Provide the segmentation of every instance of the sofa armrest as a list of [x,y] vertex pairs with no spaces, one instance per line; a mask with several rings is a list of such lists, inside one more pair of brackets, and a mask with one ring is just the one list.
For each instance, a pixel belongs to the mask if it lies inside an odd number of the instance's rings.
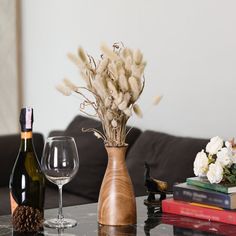
[[64,136],[65,134],[64,135],[65,131],[61,130],[54,130],[50,132],[48,136],[48,137],[59,136]]

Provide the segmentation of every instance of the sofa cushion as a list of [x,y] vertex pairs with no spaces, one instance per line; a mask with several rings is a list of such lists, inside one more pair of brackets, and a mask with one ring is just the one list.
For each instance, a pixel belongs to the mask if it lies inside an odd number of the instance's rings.
[[[8,186],[9,184],[9,180],[12,169],[19,151],[20,143],[20,135],[18,134],[13,134],[11,135],[4,135],[0,136],[0,164],[1,162],[0,169],[0,186]],[[34,133],[33,136],[34,145],[36,153],[39,159],[41,158],[44,143],[44,139],[42,134],[38,133]]]
[[[107,164],[107,154],[102,140],[97,138],[90,132],[82,132],[82,128],[95,128],[102,131],[102,127],[100,122],[96,120],[89,118],[81,116],[76,116],[67,128],[64,134],[70,136],[74,137],[77,145],[80,160],[80,164],[79,169],[76,175],[73,180],[64,186],[64,188],[72,193],[75,193],[95,201],[97,201],[101,185],[106,168]],[[141,132],[139,129],[133,128],[127,137],[127,142],[129,145],[131,147]]]
[[180,182],[184,182],[187,177],[194,176],[193,169],[193,162],[197,153],[203,149],[209,140],[195,138],[183,137],[179,137],[170,135],[163,133],[151,131],[146,131],[141,134],[136,142],[128,154],[126,159],[128,168],[134,187],[136,195],[145,195],[146,191],[144,184],[144,170],[145,172],[144,163],[147,162],[150,167],[150,175],[155,178],[160,180],[167,181],[171,190],[174,183]]

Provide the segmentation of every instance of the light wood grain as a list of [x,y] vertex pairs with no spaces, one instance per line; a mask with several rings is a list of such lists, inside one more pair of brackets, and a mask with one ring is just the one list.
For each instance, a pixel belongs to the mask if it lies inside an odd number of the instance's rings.
[[106,171],[100,191],[99,199],[98,204],[98,222],[103,225],[111,225],[115,226],[122,225],[131,225],[136,224],[136,203],[133,188],[129,174],[126,166],[125,159],[125,155],[127,147],[106,147],[108,155],[108,165]]

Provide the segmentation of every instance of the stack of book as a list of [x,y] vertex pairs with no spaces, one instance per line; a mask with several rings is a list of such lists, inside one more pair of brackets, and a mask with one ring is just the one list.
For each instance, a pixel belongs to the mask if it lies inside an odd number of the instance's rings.
[[236,186],[219,184],[210,184],[207,180],[197,177],[187,178],[185,183],[178,184],[173,187],[173,198],[166,199],[162,201],[162,208],[163,212],[176,214],[191,217],[213,221],[216,221],[236,225]]

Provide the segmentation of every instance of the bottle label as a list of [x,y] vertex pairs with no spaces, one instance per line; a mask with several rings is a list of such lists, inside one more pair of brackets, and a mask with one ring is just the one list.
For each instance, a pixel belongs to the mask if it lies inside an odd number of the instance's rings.
[[17,207],[18,205],[14,199],[11,192],[10,193],[10,200],[11,210],[11,214],[13,214],[13,213]]
[[26,120],[25,118],[26,124],[25,125],[26,129],[32,129],[32,109],[30,108],[26,108],[26,115],[25,113],[26,118]]

